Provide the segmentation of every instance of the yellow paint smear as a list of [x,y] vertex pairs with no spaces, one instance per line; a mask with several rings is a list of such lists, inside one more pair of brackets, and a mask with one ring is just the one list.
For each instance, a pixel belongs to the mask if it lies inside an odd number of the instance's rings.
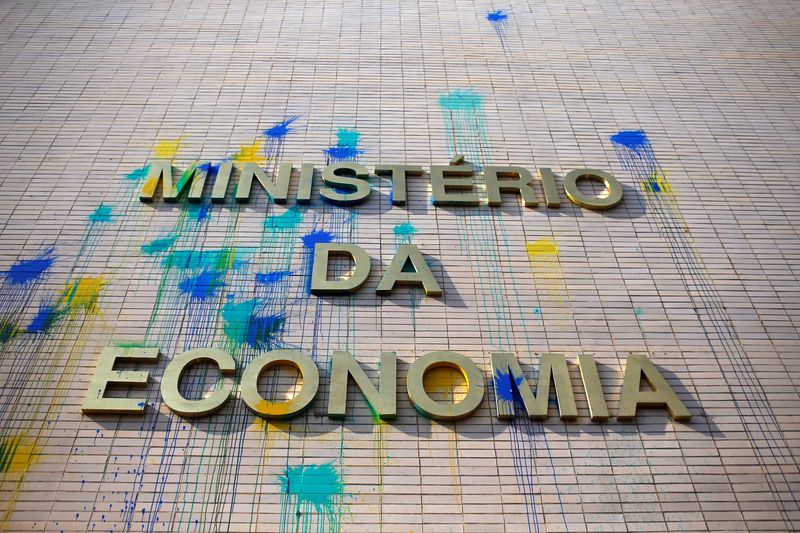
[[63,293],[61,301],[62,305],[66,307],[69,312],[73,314],[82,310],[89,314],[97,314],[99,309],[97,305],[100,293],[106,284],[105,278],[103,276],[79,278],[77,281],[67,285]]
[[239,151],[233,156],[233,160],[239,162],[262,163],[266,161],[266,158],[260,154],[263,142],[261,139],[250,145],[241,145]]
[[176,155],[181,143],[186,137],[180,137],[175,139],[166,139],[158,142],[154,148],[154,153],[157,159],[168,159],[172,160]]
[[8,457],[4,458],[3,473],[23,473],[27,471],[30,466],[37,462],[40,452],[39,448],[35,445],[35,441],[24,436],[16,436],[2,443],[7,451]]
[[526,243],[526,249],[529,256],[532,259],[544,256],[559,256],[558,247],[555,241],[546,239],[543,239]]

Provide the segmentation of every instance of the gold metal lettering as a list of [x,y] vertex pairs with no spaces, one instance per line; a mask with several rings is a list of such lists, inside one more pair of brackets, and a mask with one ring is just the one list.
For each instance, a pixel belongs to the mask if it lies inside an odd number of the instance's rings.
[[[405,285],[422,285],[426,295],[431,296],[440,296],[442,292],[422,254],[414,244],[405,244],[399,246],[396,254],[382,278],[376,290],[376,294],[389,295],[396,284]],[[403,271],[408,262],[413,267],[413,271]]]
[[[536,193],[532,186],[534,179],[530,172],[522,167],[510,166],[487,166],[484,170],[488,200],[488,205],[494,207],[500,206],[502,202],[501,192],[517,192],[522,198],[523,206],[532,208],[538,205]],[[501,179],[499,178],[514,178],[512,179]]]
[[433,198],[433,205],[438,206],[478,206],[480,202],[477,193],[473,191],[473,170],[471,165],[460,164],[449,166],[431,166],[430,170]]
[[323,187],[320,191],[320,195],[325,199],[337,205],[354,205],[362,202],[369,197],[371,190],[370,184],[366,181],[368,177],[368,170],[362,165],[350,162],[344,162],[325,166],[322,172],[323,182],[329,185],[333,185],[353,191],[344,193],[338,191],[332,187]]
[[292,163],[282,163],[279,167],[276,181],[272,182],[267,176],[266,172],[255,163],[249,162],[242,165],[239,181],[237,186],[235,198],[238,203],[244,203],[249,202],[252,186],[254,176],[276,204],[281,204],[286,202],[291,179]]
[[[319,387],[319,372],[313,360],[309,357],[299,352],[291,350],[274,350],[266,353],[254,359],[246,368],[241,378],[241,393],[242,399],[255,414],[263,418],[284,419],[291,418],[299,414],[307,408],[313,400]],[[276,366],[287,366],[294,367],[302,376],[302,387],[299,393],[290,400],[281,402],[272,402],[264,399],[258,391],[258,380],[263,373]]]
[[579,368],[585,392],[592,421],[605,421],[609,419],[609,414],[597,368],[593,355],[589,354],[580,354],[578,357]]
[[[312,269],[311,294],[324,295],[349,294],[359,289],[366,281],[369,275],[371,267],[370,257],[365,250],[355,244],[333,243],[320,243],[315,245]],[[328,280],[329,255],[349,256],[353,262],[353,266],[348,277],[334,280]]]
[[201,202],[206,176],[206,172],[198,170],[201,166],[197,163],[193,163],[182,173],[177,183],[173,183],[172,176],[172,167],[171,160],[165,159],[157,159],[150,163],[147,177],[142,187],[140,195],[140,201],[148,203],[153,201],[159,184],[162,183],[162,196],[164,201],[171,203],[177,202],[179,196],[189,183],[191,183],[188,197],[190,202]]
[[[469,416],[480,406],[485,393],[484,376],[473,361],[461,354],[449,351],[436,351],[424,355],[413,362],[409,369],[407,376],[407,391],[410,401],[419,412],[425,416],[437,420],[456,420]],[[463,376],[467,384],[467,395],[460,401],[453,404],[443,404],[432,399],[425,390],[423,380],[425,375],[431,370],[439,367],[452,368],[459,371]]]
[[181,393],[179,387],[181,377],[186,368],[194,364],[205,362],[212,362],[217,365],[221,374],[230,375],[235,373],[235,362],[229,354],[219,349],[205,348],[199,348],[186,351],[173,358],[166,368],[161,383],[161,393],[164,403],[175,413],[184,417],[198,417],[212,414],[222,408],[229,398],[231,393],[231,386],[215,390],[206,398],[195,400],[186,399]]
[[233,162],[224,162],[219,165],[216,175],[211,198],[213,203],[224,203],[225,201],[228,187],[233,166]]
[[393,164],[387,165],[379,165],[375,167],[375,174],[381,176],[389,176],[392,180],[392,201],[393,205],[401,206],[406,204],[407,196],[407,176],[421,176],[423,172],[422,167],[417,165]]
[[[673,420],[680,421],[687,421],[691,420],[691,414],[686,407],[655,366],[644,354],[632,354],[627,359],[617,418],[622,421],[629,421],[635,418],[638,406],[647,407],[665,407]],[[640,391],[642,374],[647,384],[653,389],[648,391]]]
[[313,163],[303,163],[302,162],[298,187],[297,199],[296,200],[298,204],[305,205],[310,203],[314,176],[315,167]]
[[105,397],[106,388],[110,384],[126,385],[132,387],[146,387],[149,377],[149,371],[128,371],[114,370],[114,366],[117,360],[128,360],[154,363],[159,355],[159,350],[155,348],[130,348],[106,347],[101,353],[82,408],[84,414],[102,413],[119,414],[143,414],[145,409],[146,400],[141,398],[111,398]]
[[[618,205],[622,200],[623,193],[622,188],[618,181],[610,174],[601,170],[591,169],[577,169],[568,173],[564,178],[564,185],[565,193],[572,202],[581,207],[593,210],[604,210],[612,208]],[[602,198],[586,195],[579,190],[577,181],[585,179],[602,183],[608,192],[607,196]]]
[[395,352],[382,352],[380,366],[380,393],[369,380],[364,371],[355,359],[352,354],[342,351],[333,351],[328,408],[328,417],[336,419],[343,419],[346,415],[346,409],[349,378],[352,377],[357,386],[374,412],[383,420],[396,418],[396,357]]
[[539,176],[542,183],[546,204],[548,208],[559,208],[561,204],[554,176],[550,168],[543,167],[539,169]]
[[513,397],[508,392],[501,380],[508,380],[508,388],[516,387],[529,417],[535,420],[543,420],[548,418],[548,405],[551,379],[555,384],[560,419],[567,420],[577,418],[577,407],[575,402],[566,361],[562,354],[544,353],[540,359],[538,383],[535,396],[531,389],[514,354],[506,352],[491,352],[492,373],[495,389],[497,416],[499,420],[506,420],[514,417]]

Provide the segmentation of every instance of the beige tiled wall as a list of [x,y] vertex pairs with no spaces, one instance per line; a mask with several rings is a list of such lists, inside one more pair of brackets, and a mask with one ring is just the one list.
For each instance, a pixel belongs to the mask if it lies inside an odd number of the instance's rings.
[[[157,2],[7,1],[0,3],[0,192],[0,529],[11,531],[171,531],[430,532],[791,530],[800,527],[798,496],[799,219],[800,5],[790,1],[506,1],[334,2],[168,1]],[[586,167],[611,171],[625,187],[623,204],[605,213],[579,209],[562,195],[562,207],[525,209],[510,195],[500,208],[433,208],[428,175],[409,179],[407,206],[392,206],[389,181],[373,177],[370,201],[348,209],[322,203],[316,189],[310,206],[278,205],[261,192],[247,205],[143,204],[137,199],[147,161],[174,151],[174,166],[184,168],[195,160],[255,160],[274,173],[278,160],[320,163],[340,140],[339,152],[371,168],[378,163],[444,164],[459,150],[478,168],[489,164],[552,168],[559,182],[572,169]],[[215,346],[233,355],[240,369],[266,349],[297,348],[317,360],[323,379],[318,398],[307,413],[287,422],[261,422],[236,397],[217,415],[189,421],[176,416],[162,403],[157,386],[168,359],[188,348]],[[577,421],[497,421],[488,354],[513,350],[532,379],[542,352],[562,352],[568,359],[580,415]],[[413,359],[435,349],[467,354],[486,374],[487,395],[475,415],[457,422],[434,422],[417,414],[405,396],[405,375]],[[616,413],[626,356],[646,352],[693,413],[691,423],[672,422],[663,409],[642,410],[634,423],[591,423],[575,357],[594,352],[611,412]],[[145,416],[82,416],[80,407],[103,346],[156,345],[164,354],[152,371]],[[333,350],[351,350],[376,378],[380,350],[395,350],[399,356],[398,418],[381,424],[354,391],[344,422],[326,417],[328,364]],[[374,269],[364,289],[348,296],[318,298],[307,293],[310,240],[321,231],[368,250]],[[408,287],[382,298],[373,291],[399,244],[419,245],[445,292],[437,298]],[[463,394],[464,384],[447,372],[428,377],[428,391],[444,402]],[[203,250],[210,268],[183,268],[168,261],[189,250]],[[205,367],[187,377],[196,396],[213,387],[214,375]],[[297,379],[263,377],[262,388],[291,393]],[[285,137],[261,133],[295,115]],[[637,130],[636,144],[612,142],[611,135]],[[219,249],[236,249],[233,259],[208,260]],[[267,285],[256,274],[291,271]]]

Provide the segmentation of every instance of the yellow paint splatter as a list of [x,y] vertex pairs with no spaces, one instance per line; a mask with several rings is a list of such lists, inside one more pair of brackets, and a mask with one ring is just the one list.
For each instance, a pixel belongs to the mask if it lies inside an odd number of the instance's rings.
[[27,471],[29,467],[37,461],[40,453],[39,448],[35,445],[35,441],[23,435],[7,438],[0,442],[0,473],[23,473]]
[[555,241],[546,239],[543,239],[532,242],[525,243],[528,255],[532,259],[550,255],[555,256],[559,256],[558,247]]
[[175,139],[166,139],[158,142],[153,150],[157,159],[174,159],[182,141],[186,138],[184,137],[180,137]]
[[241,162],[262,163],[266,161],[266,158],[260,154],[263,142],[263,140],[259,140],[251,145],[241,145],[239,150],[233,157],[233,161]]
[[72,314],[76,313],[82,310],[91,315],[96,314],[99,310],[97,305],[100,293],[106,284],[105,278],[101,275],[96,277],[86,277],[80,278],[66,287],[62,295],[61,304]]

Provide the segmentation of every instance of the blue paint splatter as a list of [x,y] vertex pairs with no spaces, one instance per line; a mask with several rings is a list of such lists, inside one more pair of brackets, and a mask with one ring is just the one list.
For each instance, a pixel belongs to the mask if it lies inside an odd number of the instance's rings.
[[0,324],[0,345],[4,344],[9,342],[21,333],[21,330],[17,326],[17,325],[10,322],[2,321]]
[[350,130],[341,127],[337,131],[337,144],[322,151],[329,157],[331,162],[348,161],[354,161],[359,155],[363,154],[363,150],[358,150],[358,145],[360,138],[360,133],[355,130]]
[[219,164],[215,164],[211,162],[207,162],[198,166],[198,170],[205,173],[208,177],[212,174],[217,172],[219,168]]
[[113,209],[111,205],[105,204],[100,204],[89,216],[88,218],[91,223],[107,223],[112,221],[113,213]]
[[300,118],[300,115],[293,115],[267,129],[262,132],[263,135],[271,139],[281,139],[293,131],[292,124]]
[[507,20],[508,16],[502,9],[497,10],[487,14],[486,17],[490,22],[499,22]]
[[275,342],[274,335],[281,331],[285,322],[285,316],[281,315],[251,315],[249,318],[246,339],[247,344],[258,350],[267,350],[272,348]]
[[503,401],[511,403],[512,402],[521,400],[518,389],[524,378],[514,376],[514,379],[512,383],[510,371],[505,373],[500,369],[498,369],[495,374],[494,378],[495,390],[498,397]]
[[266,285],[270,285],[279,282],[288,277],[293,275],[293,272],[289,270],[283,270],[279,271],[274,271],[266,273],[255,273],[255,282]]
[[51,248],[41,253],[34,259],[21,260],[14,264],[6,271],[0,272],[0,274],[4,275],[8,283],[14,285],[25,285],[36,281],[44,277],[55,262],[53,255],[54,249]]
[[501,9],[491,12],[486,15],[486,19],[491,23],[499,39],[504,50],[508,49],[508,15]]
[[192,220],[198,223],[201,223],[209,219],[211,214],[211,201],[202,201],[204,202],[193,204],[189,204],[187,211]]
[[335,237],[332,233],[322,230],[316,230],[307,234],[301,238],[304,246],[312,250],[312,254],[316,244],[323,243],[332,243]]
[[637,153],[641,150],[648,147],[650,144],[646,134],[643,130],[628,130],[626,131],[621,131],[616,134],[611,136],[610,139],[613,143],[621,145]]
[[180,282],[179,287],[182,293],[189,295],[192,299],[201,300],[214,296],[216,290],[226,285],[222,279],[222,273],[214,271],[204,271],[197,275],[187,278]]
[[28,333],[35,334],[47,334],[55,323],[64,313],[51,303],[46,303],[41,305],[37,313],[33,318],[26,330]]

